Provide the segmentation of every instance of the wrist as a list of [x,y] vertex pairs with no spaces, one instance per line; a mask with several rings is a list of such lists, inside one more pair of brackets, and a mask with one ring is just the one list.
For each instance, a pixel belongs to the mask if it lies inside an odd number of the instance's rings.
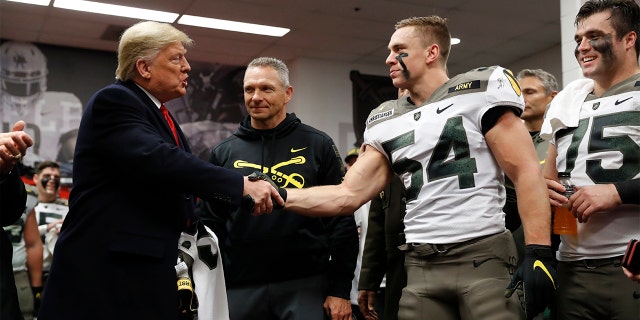
[[12,167],[7,170],[0,170],[0,181],[2,181],[8,177],[10,176],[13,171],[14,167]]
[[525,250],[525,254],[526,256],[530,256],[542,258],[551,258],[551,259],[555,258],[555,254],[550,245],[530,244],[531,245],[526,245]]
[[34,296],[37,296],[42,293],[43,287],[41,286],[32,286],[31,289]]

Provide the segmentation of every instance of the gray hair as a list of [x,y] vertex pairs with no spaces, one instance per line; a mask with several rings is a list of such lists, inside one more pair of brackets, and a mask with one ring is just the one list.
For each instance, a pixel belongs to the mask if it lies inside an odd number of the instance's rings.
[[286,88],[290,86],[289,77],[289,72],[288,68],[284,62],[278,59],[270,57],[260,57],[256,58],[249,63],[247,67],[247,70],[251,68],[258,67],[270,67],[274,69],[277,73],[280,81],[283,85]]
[[149,60],[153,60],[160,51],[168,45],[177,42],[181,42],[185,47],[189,47],[193,45],[194,41],[181,31],[169,24],[152,21],[142,21],[128,28],[121,36],[118,48],[118,66],[116,72],[116,78],[122,81],[126,81],[132,79],[135,74],[135,68],[136,62],[140,59]]
[[558,84],[556,78],[551,74],[541,69],[523,69],[518,73],[517,78],[519,80],[526,77],[534,77],[541,81],[540,82],[545,90],[545,95],[550,96],[554,91],[558,92]]

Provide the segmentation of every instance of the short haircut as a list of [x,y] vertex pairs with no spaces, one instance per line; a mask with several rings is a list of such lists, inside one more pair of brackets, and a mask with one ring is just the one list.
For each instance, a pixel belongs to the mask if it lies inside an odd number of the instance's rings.
[[270,67],[274,69],[277,73],[280,81],[283,85],[286,88],[290,86],[289,76],[289,72],[288,68],[284,62],[278,59],[271,57],[258,57],[253,60],[248,64],[247,69],[258,67]]
[[556,78],[551,74],[541,69],[523,69],[518,73],[517,78],[519,80],[526,77],[534,77],[538,79],[541,83],[544,89],[547,96],[550,96],[554,91],[558,92],[558,84]]
[[60,165],[56,162],[47,160],[41,162],[37,165],[35,170],[35,174],[40,174],[44,169],[49,168],[60,169]]
[[632,31],[633,31],[637,34],[635,45],[636,55],[636,59],[638,59],[640,51],[640,6],[633,0],[589,0],[583,4],[576,15],[575,24],[577,26],[581,22],[592,15],[598,13],[608,11],[611,13],[610,19],[612,27],[615,29],[617,35],[617,39],[621,40],[623,36]]
[[440,48],[440,54],[443,65],[446,65],[449,55],[451,47],[451,36],[448,30],[446,19],[438,16],[432,15],[434,16],[418,17],[413,17],[402,20],[396,23],[395,30],[406,27],[414,27],[423,41],[423,46],[426,47],[435,42]]
[[194,41],[181,31],[169,24],[152,21],[142,21],[128,28],[121,36],[118,48],[118,66],[116,72],[116,78],[122,81],[127,81],[132,79],[135,74],[135,68],[136,62],[140,59],[150,60],[154,59],[161,50],[168,45],[177,42],[181,42],[185,47],[189,47],[193,45]]

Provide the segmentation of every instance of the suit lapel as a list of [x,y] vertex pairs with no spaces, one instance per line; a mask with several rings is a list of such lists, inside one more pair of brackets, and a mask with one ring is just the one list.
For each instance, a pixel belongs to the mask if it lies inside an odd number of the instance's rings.
[[[175,145],[173,134],[169,125],[159,109],[146,93],[141,89],[132,81],[128,81],[124,82],[118,81],[123,85],[133,91],[144,103],[154,117],[149,121],[152,125],[158,128],[164,141]],[[179,124],[170,112],[170,115],[173,121],[177,131],[181,149],[190,152],[190,149],[188,145],[188,141],[181,129]]]

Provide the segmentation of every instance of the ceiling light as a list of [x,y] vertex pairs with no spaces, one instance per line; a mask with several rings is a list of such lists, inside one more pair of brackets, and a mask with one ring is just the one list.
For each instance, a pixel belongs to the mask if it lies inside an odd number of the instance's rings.
[[90,1],[76,0],[54,0],[54,7],[80,11],[124,17],[163,22],[172,23],[176,20],[179,15],[175,13],[138,8],[125,6],[108,4]]
[[451,41],[451,45],[455,45],[460,43],[462,41],[458,38],[453,38],[452,36]]
[[176,23],[187,25],[231,31],[232,31],[279,37],[281,37],[288,33],[291,29],[285,28],[239,22],[217,19],[196,16],[184,15]]
[[15,2],[29,4],[45,6],[47,6],[50,4],[51,0],[5,0],[11,2]]

